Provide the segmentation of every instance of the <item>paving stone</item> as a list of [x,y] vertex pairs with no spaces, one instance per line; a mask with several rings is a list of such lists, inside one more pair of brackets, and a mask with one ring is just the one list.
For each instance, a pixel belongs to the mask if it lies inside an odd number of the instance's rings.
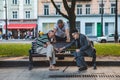
[[97,70],[93,70],[92,67],[89,67],[88,70],[79,72],[77,70],[79,69],[76,67],[71,66],[64,72],[61,71],[66,67],[57,67],[61,70],[57,71],[50,71],[49,72],[48,67],[43,68],[39,67],[41,68],[34,68],[34,69],[30,71],[25,67],[14,67],[8,68],[10,67],[6,68],[0,68],[0,80],[120,80],[120,77],[114,78],[116,77],[110,77],[112,78],[106,77],[74,77],[76,76],[70,77],[50,77],[50,75],[90,75],[88,74],[97,75],[103,74],[105,75],[109,74],[120,75],[120,69],[119,65],[118,67],[98,67]]

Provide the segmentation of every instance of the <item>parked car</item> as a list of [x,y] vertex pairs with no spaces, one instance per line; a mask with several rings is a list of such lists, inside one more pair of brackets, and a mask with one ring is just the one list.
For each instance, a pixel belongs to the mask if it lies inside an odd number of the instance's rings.
[[[97,37],[97,42],[105,43],[108,42],[114,42],[114,34],[108,34],[110,35],[99,37]],[[119,36],[118,40],[120,43],[120,34],[117,35]]]
[[89,40],[93,41],[97,41],[97,36],[86,36],[90,39]]

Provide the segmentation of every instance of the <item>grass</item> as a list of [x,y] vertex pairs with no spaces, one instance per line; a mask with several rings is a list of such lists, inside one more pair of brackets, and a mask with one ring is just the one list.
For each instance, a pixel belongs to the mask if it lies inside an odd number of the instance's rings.
[[120,44],[118,43],[104,43],[100,44],[102,43],[97,43],[96,45],[95,43],[95,47],[97,52],[97,56],[120,56]]
[[23,44],[17,43],[19,44],[15,43],[17,44],[13,43],[15,44],[10,43],[8,44],[0,44],[0,56],[28,56],[28,50],[30,49],[31,45],[29,44]]
[[[28,50],[31,48],[31,44],[26,44],[14,43],[10,43],[8,44],[0,44],[0,56],[26,56],[30,55],[28,54]],[[120,56],[120,44],[112,43],[101,43],[103,44],[99,43],[96,43],[95,46],[97,52],[97,56]]]

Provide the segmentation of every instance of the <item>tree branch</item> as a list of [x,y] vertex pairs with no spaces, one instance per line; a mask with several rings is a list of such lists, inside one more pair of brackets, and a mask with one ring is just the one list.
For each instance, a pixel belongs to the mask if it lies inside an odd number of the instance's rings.
[[70,7],[68,5],[67,0],[63,0],[64,7],[68,14],[69,14],[70,10]]
[[54,1],[55,0],[51,0],[52,3],[55,8],[61,15],[67,19],[69,19],[69,17],[60,11],[60,8],[59,10]]

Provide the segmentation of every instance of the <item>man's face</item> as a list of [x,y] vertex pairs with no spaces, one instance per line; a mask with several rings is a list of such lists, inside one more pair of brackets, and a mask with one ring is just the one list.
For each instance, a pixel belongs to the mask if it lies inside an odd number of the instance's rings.
[[74,33],[72,33],[72,37],[75,39],[78,39],[79,38],[79,34],[76,32]]
[[55,35],[54,30],[53,32],[49,32],[48,34],[49,38],[53,38]]
[[58,25],[60,29],[61,28],[63,27],[63,23],[59,23]]

